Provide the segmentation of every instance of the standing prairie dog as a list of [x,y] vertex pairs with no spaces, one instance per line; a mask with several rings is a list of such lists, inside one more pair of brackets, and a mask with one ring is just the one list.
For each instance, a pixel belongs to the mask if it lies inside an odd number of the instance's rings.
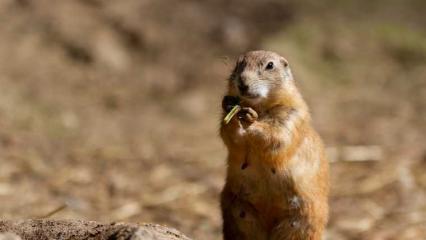
[[328,218],[328,194],[329,190],[328,163],[325,157],[323,143],[311,125],[308,107],[295,85],[287,60],[274,52],[264,51],[251,51],[239,57],[235,67],[229,79],[228,91],[222,102],[225,116],[236,105],[241,106],[241,110],[227,123],[222,121],[220,134],[228,150],[228,164],[226,182],[221,195],[221,204],[224,240],[321,240]]

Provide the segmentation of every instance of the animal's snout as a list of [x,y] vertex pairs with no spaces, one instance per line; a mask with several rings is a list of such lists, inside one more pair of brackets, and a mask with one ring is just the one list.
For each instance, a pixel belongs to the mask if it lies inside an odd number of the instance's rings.
[[249,89],[249,87],[247,83],[247,76],[245,74],[241,74],[238,79],[238,88],[241,94],[243,94],[243,95],[247,93]]
[[243,94],[247,93],[247,92],[249,88],[249,86],[244,83],[244,82],[240,80],[238,84],[238,88],[241,93]]

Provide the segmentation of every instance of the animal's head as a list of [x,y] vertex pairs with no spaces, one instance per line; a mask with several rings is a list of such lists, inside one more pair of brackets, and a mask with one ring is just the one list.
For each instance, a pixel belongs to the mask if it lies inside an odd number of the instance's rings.
[[238,96],[243,100],[249,103],[254,104],[261,103],[278,95],[282,94],[283,90],[287,89],[292,91],[294,87],[292,74],[287,60],[283,57],[276,53],[268,51],[251,51],[240,56],[237,61],[229,80],[229,92],[231,95]]

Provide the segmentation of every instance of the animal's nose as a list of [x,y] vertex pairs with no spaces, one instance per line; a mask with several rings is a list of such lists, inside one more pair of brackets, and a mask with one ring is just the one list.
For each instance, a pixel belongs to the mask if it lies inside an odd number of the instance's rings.
[[246,93],[249,87],[247,87],[249,86],[240,81],[238,85],[238,89],[239,89],[241,93]]

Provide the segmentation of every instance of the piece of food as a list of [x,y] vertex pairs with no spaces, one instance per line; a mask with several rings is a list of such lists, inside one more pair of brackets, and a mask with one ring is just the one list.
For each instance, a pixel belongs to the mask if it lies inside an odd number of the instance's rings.
[[237,105],[236,104],[226,116],[225,115],[224,122],[226,124],[228,124],[233,117],[241,110],[241,106]]

